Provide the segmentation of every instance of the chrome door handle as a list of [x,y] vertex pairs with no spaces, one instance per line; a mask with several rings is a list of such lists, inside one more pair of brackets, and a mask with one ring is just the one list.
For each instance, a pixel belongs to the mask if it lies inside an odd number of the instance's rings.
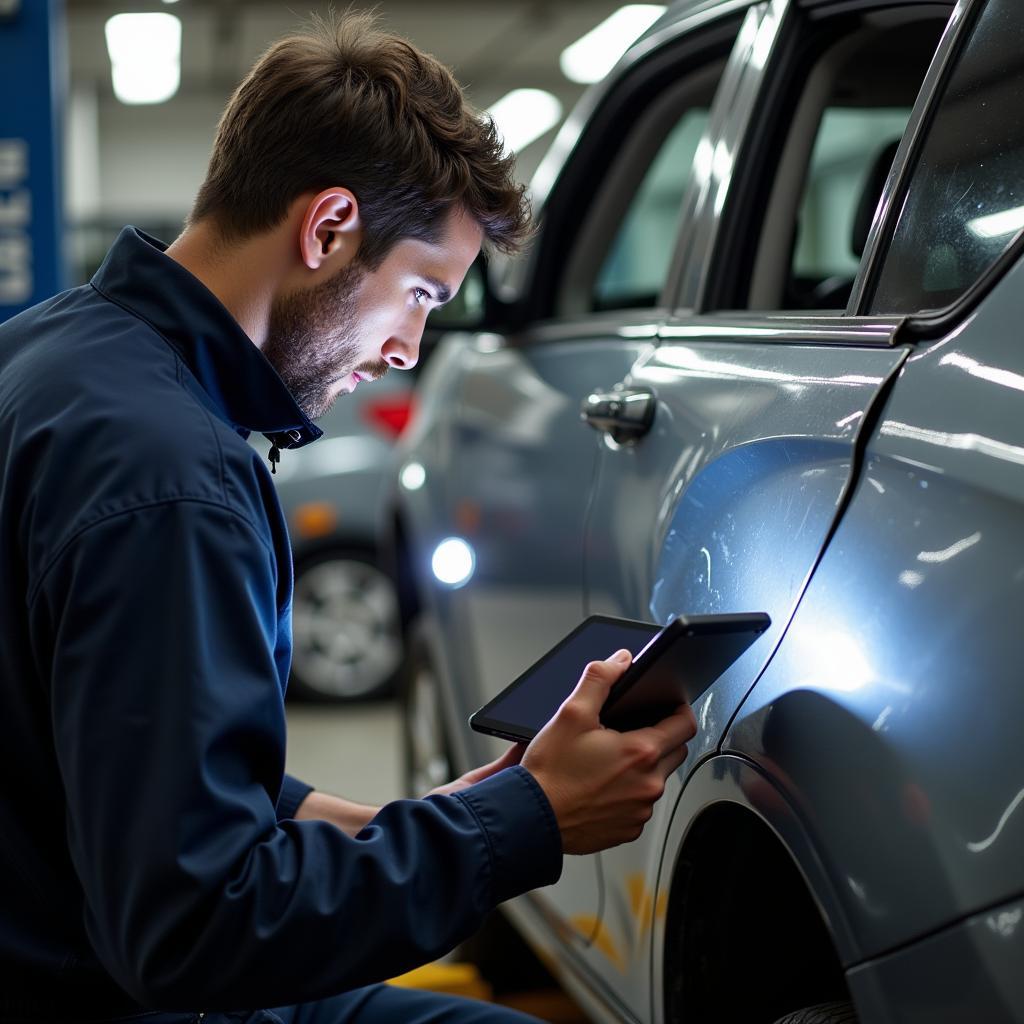
[[649,388],[629,388],[617,386],[609,392],[593,392],[584,400],[581,411],[581,418],[595,429],[608,434],[619,444],[635,442],[649,431],[653,422],[656,406],[655,393]]

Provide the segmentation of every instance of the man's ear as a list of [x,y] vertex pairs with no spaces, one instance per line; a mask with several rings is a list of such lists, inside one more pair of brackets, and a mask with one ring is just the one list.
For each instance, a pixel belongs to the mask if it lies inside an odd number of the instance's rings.
[[342,187],[332,187],[319,193],[308,202],[301,223],[299,240],[301,260],[309,269],[316,270],[329,263],[337,267],[348,264],[355,255],[362,240],[362,227],[356,198],[350,190]]

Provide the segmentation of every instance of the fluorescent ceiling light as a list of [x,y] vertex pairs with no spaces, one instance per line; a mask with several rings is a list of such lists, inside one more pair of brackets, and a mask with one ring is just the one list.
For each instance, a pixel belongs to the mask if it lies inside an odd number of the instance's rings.
[[161,103],[172,97],[177,91],[180,81],[181,23],[179,17],[166,13],[116,14],[106,22],[105,33],[112,69],[112,81],[115,94],[120,101],[129,104]]
[[976,218],[968,222],[968,228],[977,236],[983,238],[996,238],[1015,233],[1024,227],[1024,207],[1017,207],[997,213]]
[[608,73],[633,42],[661,16],[667,8],[663,5],[649,4],[631,4],[621,8],[564,50],[560,57],[560,65],[563,72],[571,81],[586,84],[599,81]]
[[492,116],[507,152],[518,152],[543,135],[560,121],[562,114],[562,104],[554,95],[544,90],[523,88],[511,91],[488,108],[488,113]]

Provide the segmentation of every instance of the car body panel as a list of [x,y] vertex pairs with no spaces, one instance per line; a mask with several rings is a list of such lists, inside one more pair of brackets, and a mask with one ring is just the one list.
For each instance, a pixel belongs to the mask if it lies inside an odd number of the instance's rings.
[[[604,445],[587,536],[587,612],[667,622],[677,615],[764,611],[773,625],[694,704],[699,727],[686,761],[667,791],[670,798],[691,769],[720,745],[725,729],[779,643],[827,539],[852,477],[858,431],[907,353],[902,348],[826,346],[814,343],[795,328],[761,327],[773,340],[753,340],[755,327],[740,341],[708,340],[690,323],[667,326],[662,343],[634,367],[628,383],[655,389],[659,403],[651,432],[631,447]],[[606,966],[608,948],[616,951],[606,978],[630,1006],[642,1001],[649,983],[642,933],[646,925],[631,911],[654,886],[670,799],[665,799],[639,841],[601,854],[605,892],[604,941],[590,950],[597,974]],[[876,324],[875,340],[882,345],[890,332]]]
[[[1020,322],[1024,267],[1019,261],[965,324],[938,341],[921,347],[905,365],[867,450],[863,479],[813,579],[781,648],[743,706],[724,747],[746,754],[785,781],[806,822],[820,839],[827,870],[841,896],[862,957],[875,955],[1024,890],[1024,766],[1018,732],[1007,724],[1024,720],[1024,643],[1019,614],[1024,593],[1024,356],[1013,324]],[[802,735],[799,748],[785,738]]]
[[1019,899],[986,910],[897,952],[859,966],[848,973],[848,980],[862,1019],[877,1024],[958,1024],[967,1020],[995,1024],[1021,1024],[1024,1020],[1024,926],[1024,901]]

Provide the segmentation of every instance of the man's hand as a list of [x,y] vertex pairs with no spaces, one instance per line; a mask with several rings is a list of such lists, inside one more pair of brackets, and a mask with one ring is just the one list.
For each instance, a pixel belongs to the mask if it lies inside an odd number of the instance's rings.
[[426,796],[441,795],[451,795],[486,779],[504,769],[519,764],[526,749],[525,744],[516,743],[499,758],[488,764],[470,771],[454,781],[431,790]]
[[589,663],[573,693],[565,701],[555,715],[527,747],[521,761],[545,791],[557,818],[565,853],[591,853],[637,839],[653,812],[653,805],[663,793],[666,779],[687,758],[686,742],[697,733],[693,710],[686,704],[654,726],[625,732],[605,728],[598,720],[611,687],[632,660],[628,651],[622,650],[605,661]]

